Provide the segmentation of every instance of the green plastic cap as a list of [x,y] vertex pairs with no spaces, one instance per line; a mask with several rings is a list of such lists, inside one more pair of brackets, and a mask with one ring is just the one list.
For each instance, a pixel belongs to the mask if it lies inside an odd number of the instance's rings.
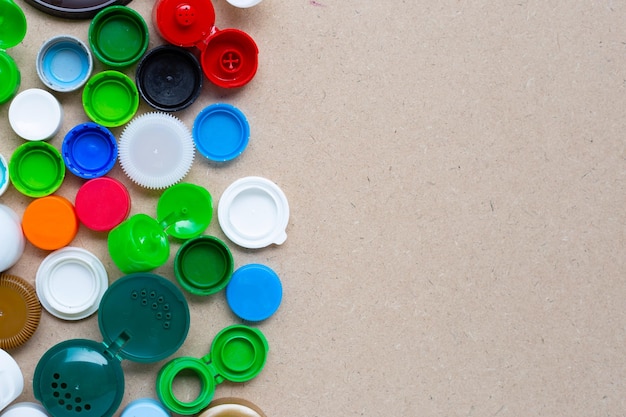
[[159,199],[157,206],[157,220],[168,235],[180,239],[188,239],[198,236],[204,232],[209,225],[212,218],[213,210],[211,194],[203,187],[194,184],[186,183],[178,183],[166,189]]
[[135,214],[111,230],[108,236],[108,247],[111,258],[120,270],[125,273],[142,272],[149,271],[161,266],[167,262],[170,252],[170,247],[167,236],[156,220],[144,214]]
[[15,150],[9,162],[9,171],[10,179],[16,189],[25,195],[34,198],[46,196],[56,191],[61,185],[65,176],[65,165],[59,151],[47,142],[40,141],[24,142]]
[[147,50],[149,42],[149,31],[146,22],[138,12],[126,6],[114,5],[103,9],[93,18],[88,31],[88,38],[91,49],[98,60],[107,65],[119,68],[130,66],[138,61]]
[[27,28],[27,23],[24,13],[20,7],[11,0],[0,0],[0,81],[0,104],[4,103],[14,96],[19,87],[21,78],[19,70],[15,62],[4,50],[15,46],[21,42],[25,36]]
[[[217,334],[212,344],[210,353],[200,359],[188,357],[177,358],[167,363],[160,371],[157,377],[156,389],[160,400],[167,408],[176,413],[186,415],[197,413],[208,406],[214,395],[216,385],[228,380],[232,382],[242,382],[249,381],[260,373],[264,366],[269,349],[267,340],[260,330],[243,325],[233,325],[225,328]],[[182,372],[190,372],[198,377],[202,388],[198,397],[190,402],[181,401],[173,393],[174,380]]]
[[221,240],[212,236],[205,235],[187,240],[178,250],[174,260],[174,269],[177,280],[183,288],[193,294],[200,295],[211,295],[225,288],[232,277],[234,266],[233,256],[227,245]]
[[108,70],[99,73],[91,77],[87,82],[83,90],[82,101],[85,112],[92,121],[107,127],[118,127],[130,121],[137,111],[139,104],[139,92],[134,82],[126,75],[118,71],[112,70]]

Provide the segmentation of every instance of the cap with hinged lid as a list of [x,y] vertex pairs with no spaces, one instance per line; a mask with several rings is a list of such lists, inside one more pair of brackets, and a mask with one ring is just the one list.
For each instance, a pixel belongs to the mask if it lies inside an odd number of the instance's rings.
[[215,18],[215,12],[212,3],[202,0],[158,0],[153,7],[153,21],[158,32],[164,40],[172,44],[183,47],[196,47],[201,51],[200,60],[205,76],[214,84],[223,88],[233,88],[242,87],[250,81],[256,73],[258,65],[258,48],[251,36],[241,30],[230,28],[220,30],[214,26]]
[[100,303],[98,314],[99,327],[104,339],[102,343],[84,339],[67,340],[54,346],[43,355],[36,366],[33,381],[34,394],[50,414],[56,417],[70,417],[79,413],[85,417],[109,417],[115,413],[121,402],[124,392],[124,376],[121,361],[125,359],[142,363],[153,363],[170,356],[182,345],[188,333],[190,320],[188,305],[182,293],[173,283],[159,275],[144,273],[124,276],[109,286]]
[[163,265],[169,257],[170,251],[169,236],[179,239],[187,239],[198,236],[207,228],[211,220],[213,211],[211,194],[204,188],[195,184],[183,183],[178,183],[164,191],[157,204],[157,219],[153,218],[144,213],[135,214],[124,221],[111,230],[108,236],[108,247],[111,257],[120,270],[125,273],[149,271]]
[[[263,370],[269,349],[268,342],[260,330],[239,324],[229,326],[223,329],[215,336],[209,353],[202,358],[184,357],[175,358],[167,363],[158,373],[156,385],[157,394],[162,403],[173,412],[184,415],[194,414],[208,406],[214,394],[216,386],[224,381],[237,382],[246,382],[257,376]],[[189,372],[197,376],[201,383],[202,389],[198,397],[190,402],[185,402],[176,397],[173,392],[174,379],[182,372]]]
[[19,44],[25,37],[27,28],[27,24],[24,12],[16,3],[11,0],[0,0],[0,74],[3,81],[0,85],[0,104],[5,102],[12,98],[18,91],[21,80],[20,72],[15,61],[4,50],[11,48]]

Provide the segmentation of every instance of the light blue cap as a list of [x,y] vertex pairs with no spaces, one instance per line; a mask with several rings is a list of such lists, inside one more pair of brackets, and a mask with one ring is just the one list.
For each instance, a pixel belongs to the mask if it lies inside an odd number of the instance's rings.
[[270,317],[277,310],[281,303],[282,299],[282,284],[277,274],[270,267],[260,264],[248,264],[239,268],[233,273],[230,281],[226,289],[226,295],[227,301],[232,311],[243,320],[254,322],[262,321]]
[[171,415],[167,409],[157,400],[150,398],[140,398],[129,403],[124,409],[120,416],[121,417],[170,417]]
[[249,124],[244,114],[237,108],[229,104],[217,103],[205,107],[197,116],[194,122],[192,133],[196,147],[201,154],[210,160],[217,162],[224,162],[232,160],[241,154],[248,145],[250,132]]
[[37,72],[39,77],[44,84],[53,90],[61,92],[68,92],[77,90],[84,85],[92,73],[93,67],[93,60],[88,47],[80,39],[67,35],[59,35],[48,40],[43,44],[38,53],[36,63]]
[[3,155],[0,154],[0,196],[4,194],[8,187],[10,182],[7,162]]

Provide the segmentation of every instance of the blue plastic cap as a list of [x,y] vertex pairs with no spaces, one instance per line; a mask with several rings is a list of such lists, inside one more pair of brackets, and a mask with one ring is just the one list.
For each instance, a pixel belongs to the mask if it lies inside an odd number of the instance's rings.
[[226,289],[226,295],[227,301],[232,311],[243,320],[255,322],[264,320],[271,316],[278,308],[282,300],[282,287],[281,282],[277,274],[270,268],[261,264],[249,264],[241,267],[234,272]]
[[155,399],[149,398],[142,398],[133,401],[126,406],[120,416],[121,417],[170,417],[171,415],[163,405]]
[[196,147],[201,154],[210,160],[218,162],[224,162],[232,160],[238,156],[244,151],[248,144],[250,132],[249,124],[244,114],[237,108],[231,105],[219,103],[208,106],[201,111],[196,118],[192,130],[192,134]]
[[8,187],[10,182],[8,170],[8,165],[6,160],[3,155],[0,154],[0,196],[4,194]]
[[116,140],[112,132],[105,127],[95,123],[90,122],[81,124],[76,126],[67,133],[62,144],[62,155],[68,170],[77,176],[86,179],[90,179],[103,176],[111,170],[116,162],[118,149]]

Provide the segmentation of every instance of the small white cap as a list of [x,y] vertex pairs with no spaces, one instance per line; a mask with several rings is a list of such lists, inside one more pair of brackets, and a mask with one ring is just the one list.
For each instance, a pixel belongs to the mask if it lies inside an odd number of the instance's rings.
[[40,404],[32,402],[21,402],[12,405],[6,409],[3,413],[0,414],[0,417],[51,417],[46,411],[44,407]]
[[227,0],[228,3],[236,7],[241,8],[248,8],[256,5],[260,3],[262,0]]
[[63,112],[60,102],[50,93],[42,89],[32,88],[19,93],[12,101],[9,108],[8,115],[10,124],[15,133],[24,139],[31,141],[46,140],[57,134],[62,124],[63,116]]
[[0,381],[3,381],[0,385],[0,410],[2,410],[22,393],[24,385],[24,380],[23,375],[17,363],[8,353],[1,349],[0,350]]
[[2,251],[0,251],[0,272],[7,270],[17,262],[23,254],[25,246],[25,238],[22,229],[20,220],[17,214],[10,208],[4,204],[0,204],[0,242],[2,242]]
[[108,286],[108,275],[101,261],[93,254],[85,249],[74,247],[65,247],[49,254],[41,263],[36,274],[36,291],[42,305],[49,313],[59,318],[67,320],[77,320],[87,317],[97,311],[101,299]]
[[260,177],[251,176],[242,178],[234,182],[225,190],[220,199],[218,207],[218,220],[223,231],[228,238],[239,246],[252,249],[262,248],[272,244],[283,244],[287,237],[285,230],[289,219],[289,207],[287,199],[282,190],[270,180]]

